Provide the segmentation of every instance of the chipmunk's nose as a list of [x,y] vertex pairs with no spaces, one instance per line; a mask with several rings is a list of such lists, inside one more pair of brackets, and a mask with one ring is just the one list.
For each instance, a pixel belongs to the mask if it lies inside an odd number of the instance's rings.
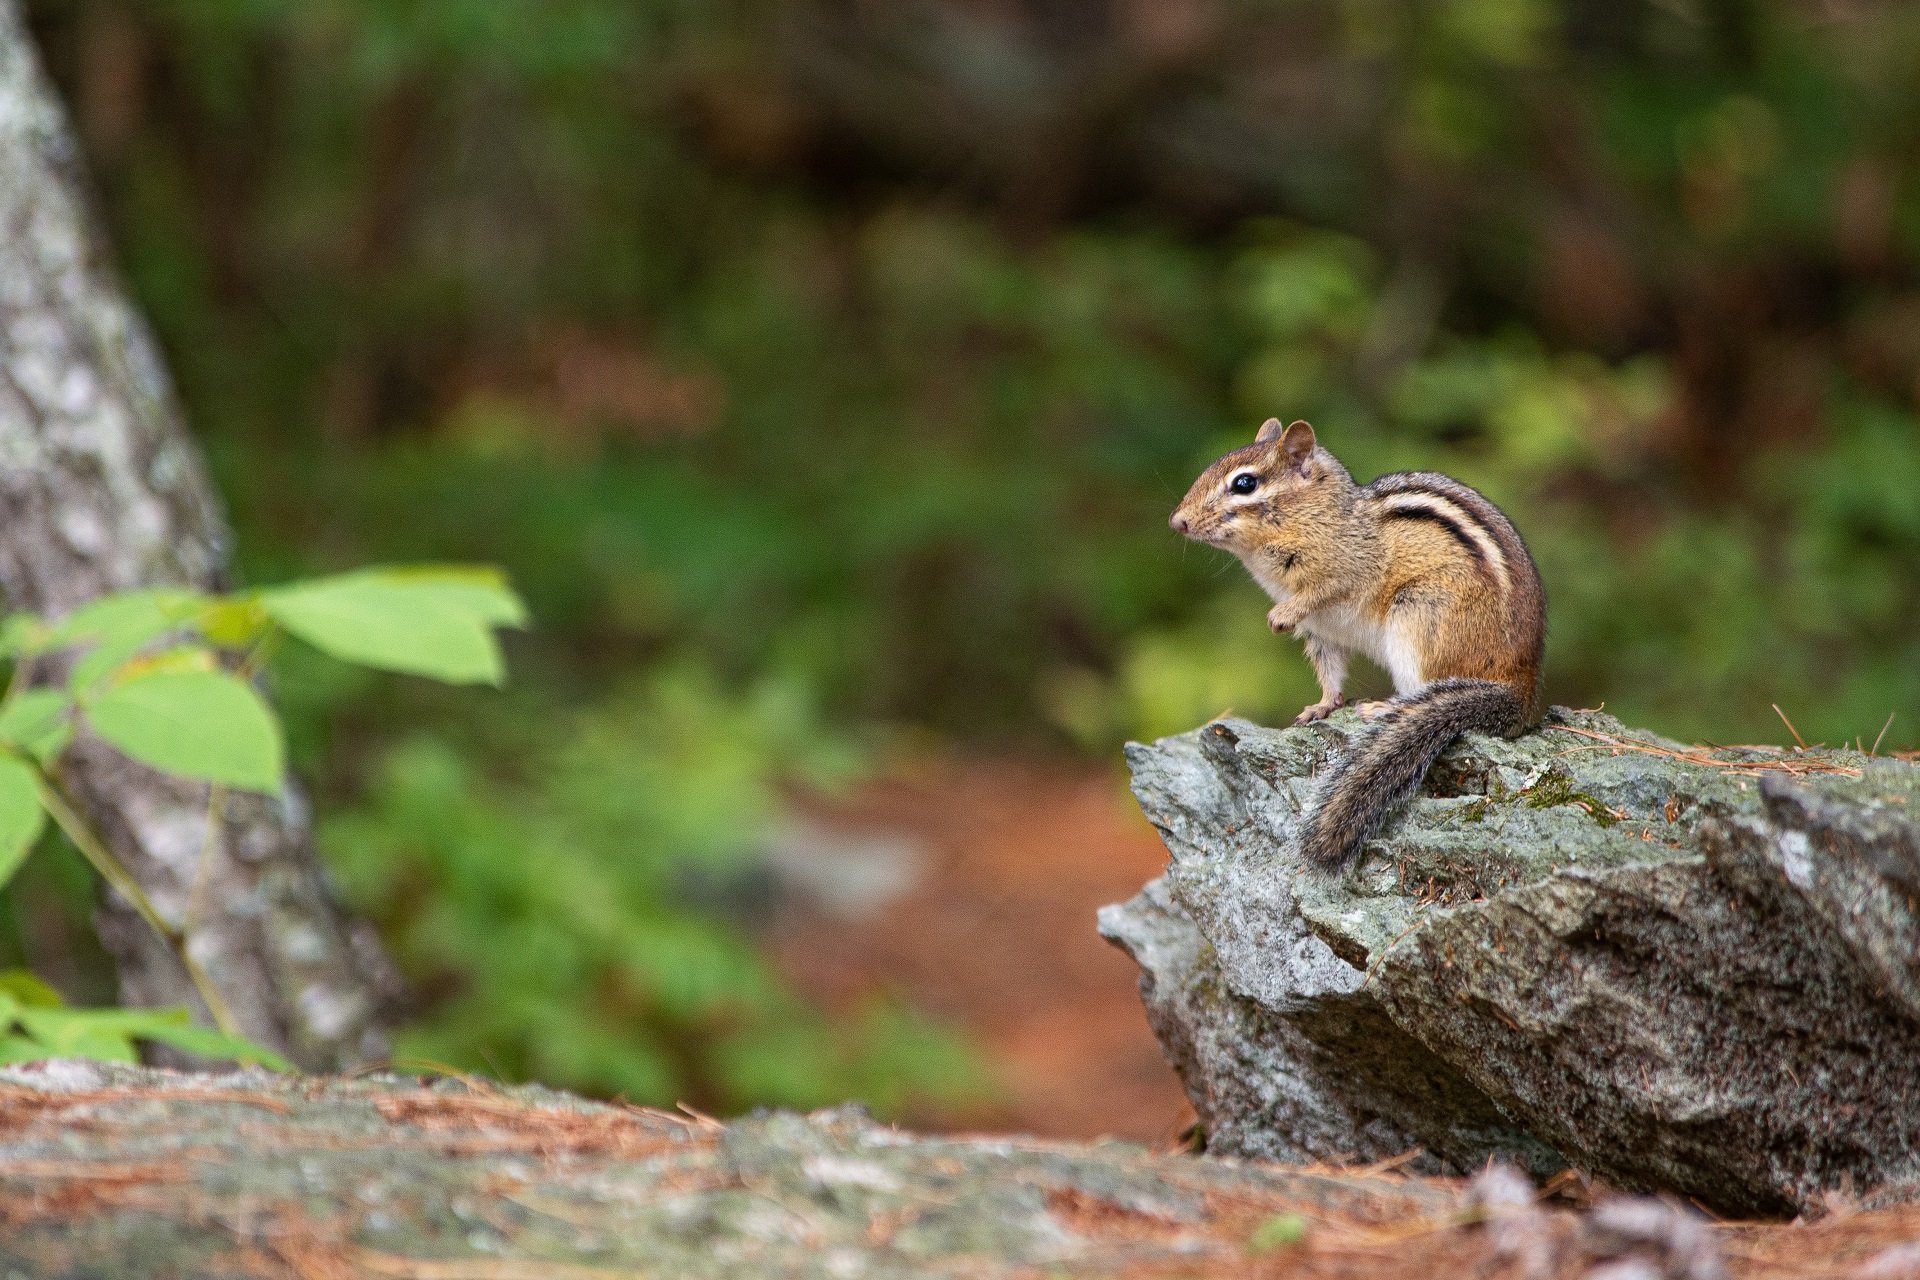
[[1187,518],[1177,512],[1169,517],[1169,525],[1175,531],[1185,535],[1190,531],[1191,525]]

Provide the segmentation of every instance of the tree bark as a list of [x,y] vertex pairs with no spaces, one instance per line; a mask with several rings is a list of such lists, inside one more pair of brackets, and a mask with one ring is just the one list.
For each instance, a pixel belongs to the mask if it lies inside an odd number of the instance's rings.
[[[72,132],[34,50],[15,0],[0,0],[0,587],[7,608],[58,617],[100,594],[162,583],[221,590],[228,582],[231,537],[211,484],[189,438],[155,342],[119,284],[90,209]],[[207,971],[244,1032],[311,1069],[344,1069],[385,1054],[382,1011],[396,989],[390,968],[365,927],[349,925],[335,909],[313,855],[303,797],[291,783],[278,799],[235,794],[211,840],[209,790],[136,765],[85,738],[70,751],[61,776],[88,820]],[[203,1006],[173,951],[111,891],[96,917],[101,937],[117,966],[126,1004]]]

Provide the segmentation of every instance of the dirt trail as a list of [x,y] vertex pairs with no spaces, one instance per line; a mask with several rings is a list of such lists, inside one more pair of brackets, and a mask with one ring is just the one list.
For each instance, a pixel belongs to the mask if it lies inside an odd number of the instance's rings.
[[810,816],[829,831],[906,840],[922,853],[919,879],[907,893],[852,922],[806,906],[786,909],[774,932],[774,954],[796,986],[831,1007],[846,1007],[883,990],[972,1033],[994,1055],[1006,1096],[1004,1105],[959,1116],[912,1116],[915,1125],[1013,1130],[1061,1138],[1117,1137],[1170,1142],[1194,1119],[1144,1020],[1134,964],[1096,936],[1093,914],[1100,906],[1129,897],[1165,866],[1166,854],[1156,834],[1134,808],[1118,775],[1015,762],[942,760],[899,769],[841,804],[809,804]]

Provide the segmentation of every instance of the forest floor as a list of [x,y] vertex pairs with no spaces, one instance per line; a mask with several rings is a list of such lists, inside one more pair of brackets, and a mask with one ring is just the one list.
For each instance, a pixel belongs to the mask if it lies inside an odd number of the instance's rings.
[[[1128,898],[1166,866],[1165,848],[1113,774],[1020,762],[938,760],[905,766],[843,801],[807,803],[808,819],[841,840],[890,842],[915,864],[895,896],[853,914],[796,898],[783,908],[772,936],[773,953],[792,982],[830,1007],[849,1008],[884,992],[965,1031],[983,1048],[995,1073],[1001,1100],[980,1110],[906,1117],[914,1129],[1021,1132],[1059,1139],[1128,1138],[1164,1150],[1175,1148],[1194,1115],[1145,1021],[1132,962],[1098,938],[1093,916],[1100,906]],[[1794,1224],[1714,1223],[1727,1273],[1736,1276],[1872,1276],[1920,1280],[1920,1209],[1910,1205],[1863,1212],[1841,1197],[1827,1214]],[[1605,1196],[1605,1188],[1575,1179],[1548,1199],[1575,1206]],[[1385,1257],[1374,1257],[1346,1274],[1402,1274]],[[1394,1176],[1394,1186],[1449,1190],[1457,1182]],[[1273,1260],[1249,1259],[1247,1274],[1275,1274]],[[1404,1274],[1432,1274],[1416,1250]]]
[[1135,808],[1118,773],[1017,762],[930,760],[904,765],[840,803],[810,803],[810,820],[846,839],[890,840],[913,865],[898,896],[851,914],[802,899],[783,909],[773,934],[774,954],[792,982],[828,1007],[846,1009],[884,992],[963,1031],[982,1047],[994,1071],[997,1103],[952,1114],[907,1116],[916,1128],[1014,1131],[1055,1138],[1121,1137],[1156,1145],[1173,1144],[1195,1117],[1148,1027],[1132,961],[1098,937],[1094,916],[1099,907],[1129,898],[1165,868],[1167,856],[1157,834]]

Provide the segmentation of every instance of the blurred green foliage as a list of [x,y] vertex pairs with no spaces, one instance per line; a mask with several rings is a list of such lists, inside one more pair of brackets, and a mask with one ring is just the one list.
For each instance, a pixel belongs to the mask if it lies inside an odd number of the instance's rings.
[[80,122],[114,234],[234,509],[248,574],[266,579],[375,560],[460,558],[502,563],[528,595],[539,629],[514,641],[515,720],[432,691],[290,674],[284,687],[296,754],[321,787],[335,862],[432,995],[415,1047],[454,1061],[654,1097],[686,1083],[727,1100],[877,1088],[877,1062],[942,1060],[907,1019],[887,1012],[817,1067],[823,1044],[722,917],[686,907],[694,869],[746,857],[784,782],[812,777],[817,752],[876,722],[1106,755],[1122,737],[1179,730],[1226,708],[1278,719],[1313,697],[1297,647],[1266,634],[1257,589],[1216,554],[1180,545],[1163,520],[1197,470],[1271,414],[1308,417],[1356,473],[1440,468],[1482,488],[1512,512],[1540,558],[1551,598],[1549,694],[1685,738],[1776,739],[1775,701],[1810,739],[1870,739],[1893,711],[1887,747],[1920,746],[1920,18],[1902,5],[1812,9],[1778,0],[1515,0],[838,5],[814,0],[631,4],[628,0],[32,0],[29,7]]
[[[559,727],[536,720],[498,725],[486,752],[459,751],[436,737],[413,737],[386,755],[364,805],[322,824],[321,841],[351,903],[383,927],[402,965],[436,1005],[433,1018],[400,1038],[402,1059],[479,1064],[495,1073],[634,1098],[734,1109],[761,1102],[810,1107],[856,1096],[891,1114],[911,1103],[979,1101],[986,1097],[980,1062],[963,1041],[898,1006],[874,1003],[849,1026],[834,1026],[787,991],[735,925],[703,899],[744,892],[754,845],[777,815],[776,776],[830,789],[847,782],[860,754],[814,718],[804,690],[775,678],[730,696],[698,665],[674,665],[651,673]],[[475,756],[513,765],[486,777]]]

